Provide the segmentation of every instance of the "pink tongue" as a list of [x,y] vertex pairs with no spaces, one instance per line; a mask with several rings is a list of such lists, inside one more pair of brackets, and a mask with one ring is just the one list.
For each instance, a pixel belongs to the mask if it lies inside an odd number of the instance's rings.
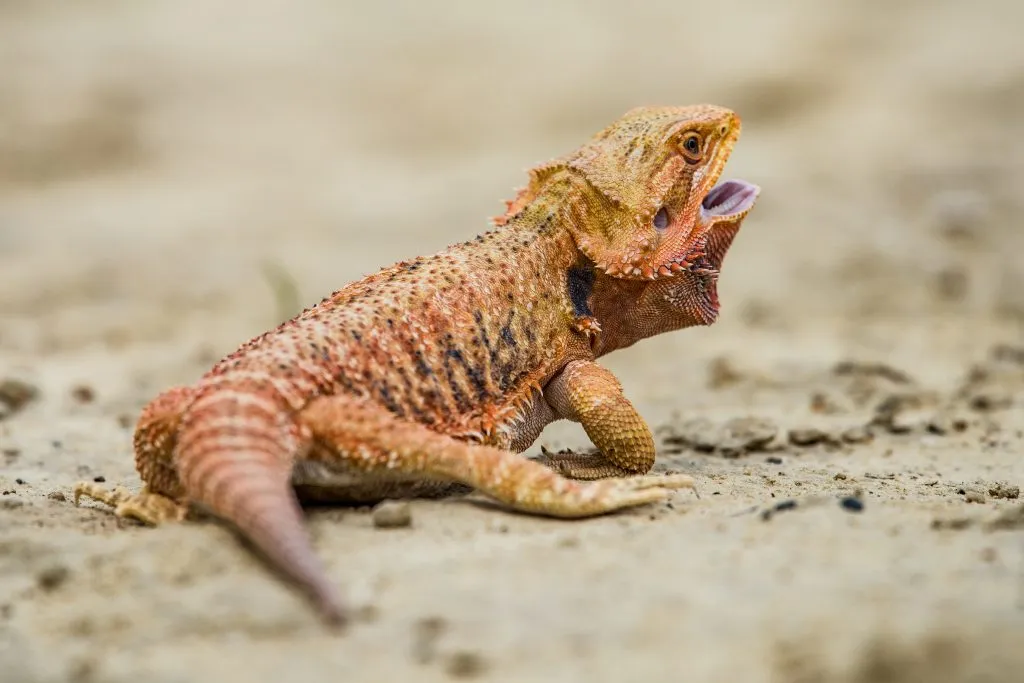
[[740,180],[728,180],[720,183],[713,188],[704,199],[702,203],[702,211],[705,216],[727,217],[745,212],[752,207],[760,191],[759,186]]

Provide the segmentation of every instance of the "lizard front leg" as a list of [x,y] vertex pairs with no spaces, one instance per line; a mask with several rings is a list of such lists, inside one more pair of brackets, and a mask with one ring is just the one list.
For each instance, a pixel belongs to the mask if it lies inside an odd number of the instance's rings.
[[73,488],[75,505],[84,496],[98,501],[113,508],[116,516],[135,519],[145,524],[154,526],[167,521],[180,521],[187,514],[187,506],[181,503],[183,492],[172,457],[179,421],[186,407],[191,403],[193,390],[187,387],[176,387],[161,394],[144,408],[137,423],[134,439],[136,467],[145,485],[139,493],[133,494],[121,487],[108,489],[93,482],[77,482]]
[[570,453],[547,454],[541,461],[565,476],[576,479],[595,479],[643,474],[650,470],[655,460],[655,445],[652,433],[646,423],[623,393],[621,384],[610,371],[592,361],[577,360],[568,363],[562,371],[545,386],[544,397],[559,417],[580,423],[599,452],[586,454]]

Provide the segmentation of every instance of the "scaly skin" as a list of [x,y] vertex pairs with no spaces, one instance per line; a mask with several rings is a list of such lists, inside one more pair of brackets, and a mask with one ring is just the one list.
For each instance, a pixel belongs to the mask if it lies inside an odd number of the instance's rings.
[[[595,358],[661,332],[713,322],[718,306],[714,286],[724,253],[757,195],[756,187],[734,182],[712,190],[739,134],[739,118],[725,108],[706,106],[634,109],[572,154],[536,169],[495,230],[431,256],[397,264],[349,285],[276,329],[251,340],[216,365],[193,386],[168,390],[143,409],[135,434],[136,467],[146,487],[137,496],[83,482],[74,491],[114,506],[116,514],[152,524],[184,518],[193,505],[232,524],[309,595],[330,621],[342,622],[346,612],[313,551],[302,522],[299,499],[369,502],[389,497],[427,494],[465,484],[517,509],[557,517],[585,517],[663,499],[671,489],[695,486],[690,476],[644,476],[656,458],[653,436],[612,375]],[[542,463],[518,456],[556,419],[579,420],[597,448],[597,453],[548,455]]]

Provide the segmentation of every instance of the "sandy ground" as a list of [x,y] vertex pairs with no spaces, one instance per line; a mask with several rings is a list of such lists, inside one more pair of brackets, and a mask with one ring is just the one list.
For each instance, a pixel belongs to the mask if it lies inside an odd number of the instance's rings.
[[[1024,681],[1024,463],[1024,230],[1024,51],[1019,46],[1021,3],[936,1],[657,3],[362,3],[106,1],[88,3],[0,2],[0,380],[25,381],[39,394],[15,411],[8,382],[0,426],[0,680],[15,681],[397,680],[778,681]],[[660,465],[697,475],[703,495],[578,524],[536,519],[456,500],[414,502],[412,528],[377,531],[367,510],[317,509],[309,521],[332,576],[360,607],[360,620],[342,637],[326,632],[306,605],[216,523],[145,529],[69,500],[70,485],[85,477],[139,487],[130,454],[130,424],[145,401],[170,384],[188,382],[239,342],[277,323],[289,304],[268,272],[293,278],[302,305],[381,265],[475,235],[524,179],[523,168],[568,150],[633,105],[703,101],[734,107],[746,125],[727,174],[762,184],[762,198],[730,253],[721,284],[721,322],[648,341],[607,359],[659,435]],[[585,447],[584,434],[574,425],[554,425],[536,447]]]

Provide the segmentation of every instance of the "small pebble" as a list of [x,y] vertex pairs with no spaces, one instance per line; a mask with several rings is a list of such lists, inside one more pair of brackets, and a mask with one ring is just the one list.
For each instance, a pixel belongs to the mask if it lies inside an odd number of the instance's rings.
[[485,661],[481,655],[477,653],[469,651],[460,651],[452,654],[448,659],[446,669],[448,674],[456,678],[474,678],[484,673],[486,666]]
[[821,430],[816,428],[797,428],[789,431],[789,440],[793,445],[800,446],[811,446],[821,443],[827,439],[827,434]]
[[376,506],[372,512],[372,517],[373,525],[377,528],[402,528],[411,526],[412,522],[412,514],[410,505],[406,502],[389,501],[385,501]]
[[986,501],[986,497],[984,493],[980,491],[974,489],[970,489],[965,492],[965,498],[966,502],[971,503],[983,503]]
[[580,539],[576,536],[564,536],[558,540],[557,545],[561,548],[574,548],[579,547],[580,543]]
[[44,590],[48,592],[53,591],[66,581],[69,575],[69,571],[67,567],[62,565],[54,565],[40,571],[36,578],[38,585]]
[[861,512],[864,508],[864,503],[859,498],[852,496],[846,496],[841,498],[839,502],[841,508],[850,512]]
[[1020,497],[1020,488],[1017,486],[1010,486],[1004,483],[997,483],[989,488],[988,492],[993,498],[1016,499]]
[[19,411],[28,404],[37,399],[39,395],[39,391],[37,387],[21,380],[11,378],[0,380],[0,403],[6,410],[5,415],[9,415]]
[[58,490],[59,491],[53,491],[49,493],[47,497],[52,500],[62,502],[66,502],[66,497],[63,492]]
[[92,387],[85,385],[79,385],[72,388],[71,393],[72,398],[77,402],[83,404],[87,404],[93,402],[95,399],[95,392]]
[[848,476],[844,473],[836,473],[833,478],[838,481],[847,480]]
[[19,485],[24,485],[27,483],[24,479],[20,478],[16,478],[15,482]]
[[796,500],[788,499],[778,503],[771,508],[762,511],[761,516],[764,521],[768,521],[775,513],[795,509],[798,505]]
[[720,440],[716,448],[725,455],[736,455],[746,452],[762,450],[774,439],[779,431],[777,425],[768,419],[755,417],[742,417],[728,420],[722,427]]
[[783,460],[777,456],[770,456],[766,458],[766,462],[770,464],[782,464]]
[[94,477],[93,476],[93,481],[97,483],[105,483],[106,481],[105,477],[102,475],[98,475]]
[[844,442],[851,444],[856,444],[868,442],[873,438],[871,432],[867,427],[861,426],[847,428],[842,434],[841,437]]

